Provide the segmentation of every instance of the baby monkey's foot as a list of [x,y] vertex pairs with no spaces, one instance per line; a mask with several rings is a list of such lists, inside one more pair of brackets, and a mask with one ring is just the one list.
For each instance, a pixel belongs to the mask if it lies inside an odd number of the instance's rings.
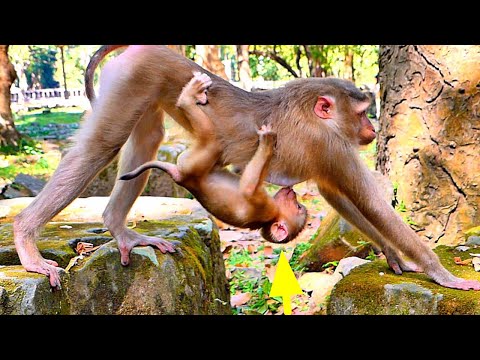
[[276,134],[272,129],[270,124],[266,125],[262,125],[262,127],[256,131],[259,136],[260,143],[262,143],[269,146],[273,146],[275,144],[276,140]]
[[190,94],[196,99],[196,103],[201,105],[205,105],[208,101],[206,91],[211,86],[212,82],[211,78],[206,74],[198,72],[194,72],[194,76],[187,85],[190,89]]

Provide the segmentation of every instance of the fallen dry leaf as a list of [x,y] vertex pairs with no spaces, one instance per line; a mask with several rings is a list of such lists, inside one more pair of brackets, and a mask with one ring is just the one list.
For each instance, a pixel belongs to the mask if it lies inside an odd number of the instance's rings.
[[224,246],[223,242],[221,245],[221,252],[225,255],[229,254],[231,251],[233,247],[231,244]]
[[98,246],[94,247],[94,245],[90,243],[84,242],[78,242],[75,251],[80,255],[88,255],[99,248],[101,246]]
[[275,268],[270,264],[265,264],[266,275],[270,282],[273,283],[275,272]]
[[454,257],[454,260],[455,264],[460,265],[470,265],[468,264],[472,263],[472,259],[470,258],[463,260],[459,257]]
[[237,307],[243,305],[249,301],[251,299],[252,295],[251,293],[238,293],[234,295],[230,297],[232,298],[231,299],[230,302],[232,307]]
[[253,244],[249,244],[247,247],[248,252],[251,254],[255,253],[257,248],[257,245]]
[[268,245],[267,244],[264,248],[264,255],[265,257],[269,257],[273,255],[273,247]]

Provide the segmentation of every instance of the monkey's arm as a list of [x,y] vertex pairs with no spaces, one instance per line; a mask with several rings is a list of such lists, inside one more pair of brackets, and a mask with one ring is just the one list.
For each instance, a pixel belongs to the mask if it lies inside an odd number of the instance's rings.
[[239,188],[241,193],[248,198],[256,198],[259,192],[263,192],[262,184],[267,174],[268,166],[273,155],[273,149],[275,141],[275,135],[270,128],[265,126],[258,131],[260,138],[258,147],[254,155],[246,167],[240,179],[240,183]]
[[404,271],[420,271],[421,269],[413,264],[401,258],[395,249],[391,247],[373,225],[367,220],[353,203],[344,195],[335,191],[333,187],[327,186],[320,180],[317,181],[318,188],[321,194],[329,204],[331,204],[340,215],[346,220],[358,228],[363,233],[380,246],[386,258],[389,265],[394,271],[396,274],[400,274]]
[[[338,168],[332,179],[316,179],[320,192],[338,212],[360,230],[370,236],[382,246],[388,245],[387,249],[398,249],[420,266],[426,274],[439,284],[448,287],[468,290],[469,288],[480,289],[478,282],[457,278],[442,266],[437,255],[429,248],[401,218],[379,193],[373,176],[358,158],[350,164],[356,168],[350,168],[348,174],[346,169]],[[333,184],[351,184],[351,186],[340,188]]]

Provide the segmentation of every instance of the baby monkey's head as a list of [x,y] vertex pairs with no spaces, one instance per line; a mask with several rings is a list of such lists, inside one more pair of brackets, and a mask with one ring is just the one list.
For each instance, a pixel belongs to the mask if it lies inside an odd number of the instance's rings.
[[275,194],[274,199],[280,210],[279,216],[271,222],[263,226],[261,230],[261,234],[263,238],[270,242],[277,243],[286,243],[294,239],[303,229],[306,223],[307,217],[307,209],[297,201],[297,197],[295,191],[290,187],[284,187]]

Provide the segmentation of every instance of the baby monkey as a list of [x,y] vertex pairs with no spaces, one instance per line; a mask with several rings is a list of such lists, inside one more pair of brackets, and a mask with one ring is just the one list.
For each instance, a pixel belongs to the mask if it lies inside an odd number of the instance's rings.
[[120,180],[129,180],[138,176],[147,169],[158,168],[169,174],[176,183],[189,190],[204,208],[222,221],[237,227],[255,229],[261,229],[261,234],[266,240],[276,243],[284,243],[294,239],[305,226],[307,214],[306,208],[297,202],[296,194],[291,187],[284,187],[277,192],[273,198],[268,195],[262,185],[267,173],[276,140],[276,136],[269,125],[263,125],[257,132],[259,136],[258,148],[241,176],[215,166],[222,153],[222,146],[217,140],[213,123],[204,111],[198,106],[207,104],[206,90],[213,83],[208,75],[195,72],[194,76],[183,89],[175,105],[182,110],[192,127],[195,140],[191,148],[181,154],[177,161],[177,165],[160,161],[151,161],[120,177]]

